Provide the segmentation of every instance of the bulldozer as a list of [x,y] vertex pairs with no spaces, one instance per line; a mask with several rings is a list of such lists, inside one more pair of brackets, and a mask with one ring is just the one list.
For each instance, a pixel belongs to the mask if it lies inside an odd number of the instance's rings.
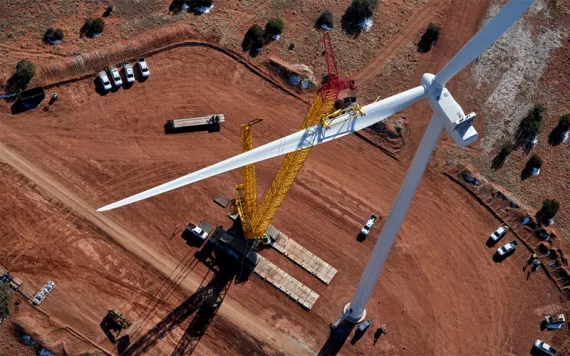
[[131,322],[126,319],[119,310],[109,309],[106,318],[109,322],[110,321],[115,324],[118,328],[120,330],[129,328],[131,326]]

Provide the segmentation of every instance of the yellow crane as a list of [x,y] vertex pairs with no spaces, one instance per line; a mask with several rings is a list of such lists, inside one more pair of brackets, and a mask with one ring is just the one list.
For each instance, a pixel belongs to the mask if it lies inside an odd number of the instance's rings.
[[[244,166],[242,171],[243,183],[236,186],[236,206],[240,216],[244,233],[246,239],[255,239],[264,237],[266,229],[272,220],[296,178],[312,148],[307,148],[302,150],[295,151],[286,155],[266,193],[258,207],[256,184],[256,170],[254,164]],[[324,45],[328,74],[327,79],[312,102],[300,128],[302,130],[319,123],[323,118],[329,118],[334,109],[335,103],[340,91],[346,89],[356,90],[353,80],[340,80],[329,35],[326,31],[321,41]],[[264,119],[259,118],[243,125],[241,129],[241,137],[244,152],[253,149],[252,126]]]

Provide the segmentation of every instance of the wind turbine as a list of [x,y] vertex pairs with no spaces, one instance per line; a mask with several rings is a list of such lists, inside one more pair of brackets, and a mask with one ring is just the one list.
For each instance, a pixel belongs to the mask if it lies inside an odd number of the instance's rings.
[[192,173],[98,209],[97,211],[106,211],[129,204],[241,167],[294,151],[331,141],[360,130],[379,122],[421,99],[426,98],[433,111],[429,123],[389,215],[386,221],[351,302],[346,305],[343,315],[334,325],[345,319],[355,323],[363,320],[366,314],[365,308],[402,223],[432,153],[443,129],[449,134],[457,146],[461,148],[475,141],[478,136],[472,124],[476,114],[466,115],[449,91],[445,88],[445,84],[480,55],[514,24],[530,6],[534,0],[510,0],[442,69],[437,75],[423,74],[420,86],[414,88],[362,107],[360,111],[351,111],[324,122]]

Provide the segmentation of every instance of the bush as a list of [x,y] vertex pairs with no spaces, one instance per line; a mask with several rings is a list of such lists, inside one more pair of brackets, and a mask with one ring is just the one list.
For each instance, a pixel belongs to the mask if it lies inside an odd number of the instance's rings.
[[334,25],[334,20],[333,15],[331,11],[327,9],[323,12],[320,15],[316,21],[315,26],[318,29],[325,29],[329,30],[333,29]]
[[542,161],[540,157],[538,155],[534,154],[533,154],[527,162],[526,167],[531,170],[534,169],[540,169],[542,166]]
[[6,87],[7,91],[12,93],[21,91],[26,88],[35,75],[36,71],[36,67],[34,63],[33,63],[27,59],[21,59],[16,65],[15,71],[13,75],[8,79]]
[[525,146],[528,148],[532,147],[532,142],[539,134],[541,130],[541,124],[543,116],[546,111],[545,106],[541,104],[537,104],[530,110],[525,118],[523,118],[515,135],[515,139],[517,146]]
[[257,24],[255,24],[250,27],[246,33],[243,41],[242,42],[242,51],[249,51],[252,56],[255,56],[261,49],[264,43],[263,36],[264,32],[262,28]]
[[570,128],[570,114],[567,114],[560,117],[558,124],[551,132],[549,135],[549,143],[552,145],[558,145],[562,143],[564,139],[565,135],[567,135]]
[[428,52],[437,42],[439,38],[440,34],[440,27],[430,22],[427,28],[417,45],[418,52],[423,53]]
[[501,146],[501,150],[493,160],[492,164],[492,168],[494,169],[498,169],[502,167],[507,160],[511,153],[513,149],[514,148],[512,143],[508,142],[506,142]]
[[539,212],[539,215],[545,218],[554,218],[558,210],[559,210],[560,204],[557,200],[547,199],[545,200],[544,200],[541,208]]
[[9,316],[10,312],[11,298],[12,300],[13,293],[8,284],[4,283],[0,283],[0,319],[2,319],[8,316]]
[[82,27],[81,32],[85,34],[89,37],[93,37],[102,33],[104,29],[105,25],[105,23],[103,19],[99,18],[88,18]]
[[267,23],[265,26],[264,36],[267,42],[274,40],[280,35],[282,34],[284,26],[284,24],[282,20],[277,18],[271,18]]
[[64,40],[63,39],[63,32],[60,28],[55,29],[50,27],[46,31],[44,35],[43,40],[46,44],[47,43],[53,44],[55,42]]
[[107,17],[111,15],[114,9],[113,5],[109,5],[106,9],[103,15],[105,17]]
[[345,33],[352,36],[356,36],[362,32],[364,28],[363,23],[366,19],[370,19],[372,17],[376,2],[368,0],[353,0],[350,6],[346,10],[341,19],[341,27]]

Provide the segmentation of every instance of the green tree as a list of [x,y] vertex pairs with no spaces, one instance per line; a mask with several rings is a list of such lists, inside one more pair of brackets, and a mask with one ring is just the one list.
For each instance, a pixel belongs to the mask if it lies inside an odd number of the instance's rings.
[[45,43],[54,44],[54,42],[61,41],[63,40],[63,32],[60,28],[55,29],[50,27],[51,28],[48,28],[44,34],[44,35],[43,39]]
[[278,18],[271,18],[266,24],[265,26],[264,35],[266,41],[269,42],[277,38],[277,36],[281,35],[283,31],[284,27],[284,24],[282,20]]
[[341,26],[344,32],[348,35],[352,36],[356,36],[362,32],[364,28],[362,23],[366,20],[371,18],[373,14],[375,7],[375,2],[368,0],[353,0],[350,6],[346,10],[341,19]]
[[0,283],[0,319],[2,319],[8,316],[9,316],[10,312],[11,301],[12,299],[13,293],[11,289],[8,284],[4,283]]
[[242,42],[242,51],[249,51],[252,56],[256,55],[261,49],[264,43],[263,36],[264,32],[261,26],[257,24],[255,24],[250,27],[246,33]]
[[105,25],[105,23],[103,19],[99,18],[88,18],[82,27],[81,32],[85,34],[89,37],[93,37],[102,33],[104,29]]
[[505,163],[510,155],[514,147],[512,143],[508,142],[506,142],[501,146],[501,150],[493,160],[492,164],[492,168],[494,169],[498,169],[502,167]]
[[417,46],[418,52],[423,53],[428,52],[437,42],[439,38],[440,34],[440,27],[430,22],[426,30],[422,36]]
[[560,203],[556,200],[551,199],[548,199],[544,200],[541,208],[539,212],[540,216],[541,216],[548,219],[549,218],[554,218],[558,211],[560,206]]
[[36,65],[27,59],[22,59],[16,64],[15,71],[12,76],[8,79],[6,87],[8,92],[18,92],[26,88],[35,75],[36,73]]
[[517,146],[521,146],[532,147],[532,141],[540,134],[541,128],[542,119],[546,111],[546,107],[541,104],[537,104],[528,112],[526,117],[522,120],[519,126],[515,135],[515,141]]
[[328,30],[332,29],[334,26],[334,20],[332,12],[330,10],[326,9],[325,11],[320,14],[316,21],[315,26],[318,29],[322,29],[324,28]]

